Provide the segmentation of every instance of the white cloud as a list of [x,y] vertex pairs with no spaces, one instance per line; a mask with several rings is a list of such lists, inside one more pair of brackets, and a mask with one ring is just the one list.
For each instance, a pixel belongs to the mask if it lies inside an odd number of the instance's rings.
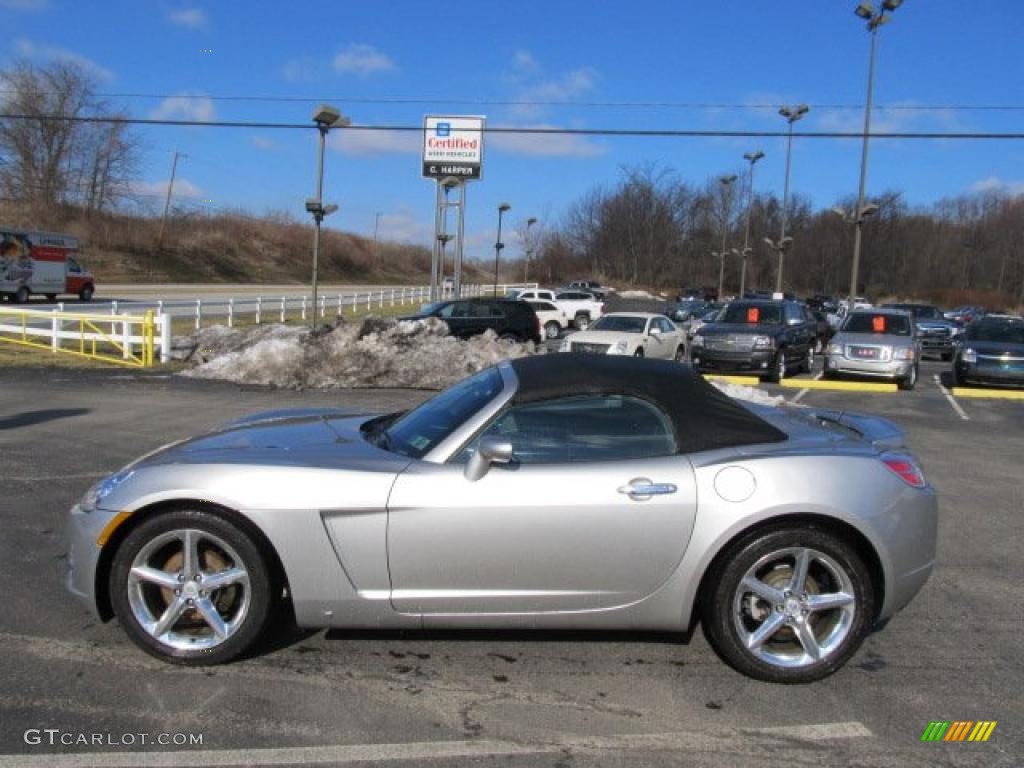
[[214,102],[210,98],[203,96],[193,96],[186,94],[179,95],[165,98],[156,109],[151,112],[149,118],[160,120],[166,119],[202,122],[211,122],[216,118]]
[[541,64],[527,51],[517,51],[513,58],[513,70],[510,80],[517,86],[513,99],[522,103],[514,105],[511,111],[521,119],[536,119],[547,111],[551,106],[580,99],[596,91],[598,72],[593,67],[581,67],[556,77],[543,77]]
[[302,57],[287,61],[282,68],[282,75],[287,82],[309,82],[316,79],[317,71],[317,67],[314,61],[308,57]]
[[970,192],[980,193],[993,192],[1006,194],[1012,196],[1017,196],[1024,195],[1024,180],[1004,180],[996,176],[990,176],[976,182],[970,186]]
[[520,73],[527,74],[532,74],[540,71],[540,64],[529,50],[521,49],[514,52],[513,57],[513,65],[515,70]]
[[190,8],[173,11],[168,14],[168,19],[175,25],[186,28],[199,30],[206,29],[208,22],[206,12],[199,8]]
[[269,138],[264,136],[256,135],[251,138],[252,143],[257,149],[264,150],[271,150],[276,148],[277,146],[276,142]]
[[347,155],[412,154],[418,154],[421,150],[422,134],[417,131],[401,131],[355,128],[357,129],[342,129],[331,131],[328,137],[328,147]]
[[0,8],[11,10],[24,10],[31,11],[42,10],[48,6],[48,0],[0,0]]
[[108,82],[114,78],[114,73],[93,61],[81,55],[60,47],[46,44],[39,44],[25,38],[21,38],[15,41],[15,51],[17,55],[27,59],[46,60],[54,60],[76,65],[99,81]]
[[380,219],[379,232],[380,239],[395,242],[428,245],[433,241],[434,232],[433,223],[423,219],[419,218],[408,209],[404,209],[397,212],[383,214]]
[[[518,155],[556,157],[594,157],[607,153],[607,146],[595,142],[583,135],[558,133],[507,133],[501,132],[488,134],[486,141],[488,146],[497,150]],[[527,125],[494,125],[497,128],[558,129],[555,125],[539,123]]]
[[[129,193],[137,196],[164,199],[167,193],[169,179],[160,181],[139,181],[131,183],[129,187]],[[202,197],[202,190],[196,185],[184,178],[178,177],[174,183],[172,198],[185,198],[190,199]]]
[[333,63],[335,71],[342,73],[352,73],[361,76],[366,76],[377,73],[396,70],[396,64],[392,59],[372,46],[365,44],[350,44],[335,56]]
[[[965,127],[953,109],[921,109],[918,103],[911,101],[889,103],[872,110],[871,133],[892,133],[922,131],[948,131],[961,130]],[[850,109],[838,109],[822,110],[814,123],[819,130],[847,133],[863,133],[864,108]]]

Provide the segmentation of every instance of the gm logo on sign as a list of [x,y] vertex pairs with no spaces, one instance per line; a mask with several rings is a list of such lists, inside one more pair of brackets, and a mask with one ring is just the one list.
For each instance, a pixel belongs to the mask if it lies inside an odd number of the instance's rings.
[[997,721],[931,721],[924,731],[921,737],[921,742],[935,742],[939,741],[954,742],[970,741],[975,742],[984,742],[988,740],[997,725]]
[[436,126],[436,135],[439,137],[448,137],[450,134],[451,127],[450,123],[446,122],[439,122]]

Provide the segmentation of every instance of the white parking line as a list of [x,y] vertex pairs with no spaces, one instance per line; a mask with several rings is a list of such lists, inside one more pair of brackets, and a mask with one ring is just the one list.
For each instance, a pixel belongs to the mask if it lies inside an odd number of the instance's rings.
[[961,418],[963,420],[969,420],[969,417],[952,395],[944,386],[941,382],[940,376],[936,374],[933,378],[937,387],[939,388],[954,410]]
[[[792,403],[797,403],[809,392],[809,388],[803,388],[789,401]],[[820,372],[812,378],[815,380],[820,380],[823,376],[823,372]]]

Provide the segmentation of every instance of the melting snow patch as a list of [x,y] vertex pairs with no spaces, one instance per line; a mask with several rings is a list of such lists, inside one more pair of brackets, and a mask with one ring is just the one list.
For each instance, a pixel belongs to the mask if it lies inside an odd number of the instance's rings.
[[492,330],[464,341],[450,336],[445,322],[434,318],[406,321],[370,317],[360,324],[342,324],[315,330],[277,325],[241,330],[215,326],[200,331],[184,343],[176,343],[175,347],[193,351],[189,359],[199,360],[198,366],[180,374],[184,376],[295,388],[405,387],[441,389],[497,362],[535,353],[534,343],[500,342]]
[[776,406],[786,401],[784,397],[770,395],[756,388],[724,381],[714,380],[710,380],[710,383],[727,395],[735,399],[743,400],[764,405]]

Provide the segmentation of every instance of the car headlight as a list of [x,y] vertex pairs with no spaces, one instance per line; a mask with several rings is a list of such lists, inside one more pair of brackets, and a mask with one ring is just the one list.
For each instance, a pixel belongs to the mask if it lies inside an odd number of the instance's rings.
[[85,512],[94,511],[104,498],[114,491],[117,487],[127,480],[135,473],[133,469],[119,471],[105,478],[90,487],[83,496],[79,504],[80,509]]
[[774,338],[767,336],[755,336],[753,343],[753,348],[762,350],[774,348]]
[[977,352],[972,348],[965,348],[961,355],[961,361],[965,363],[973,364],[977,364]]
[[612,345],[608,351],[608,354],[624,354],[628,349],[628,340],[623,339],[616,342]]
[[830,343],[827,348],[827,355],[843,356],[843,345],[838,343]]
[[704,346],[704,338],[701,334],[697,334],[692,337],[691,343],[695,346]]

